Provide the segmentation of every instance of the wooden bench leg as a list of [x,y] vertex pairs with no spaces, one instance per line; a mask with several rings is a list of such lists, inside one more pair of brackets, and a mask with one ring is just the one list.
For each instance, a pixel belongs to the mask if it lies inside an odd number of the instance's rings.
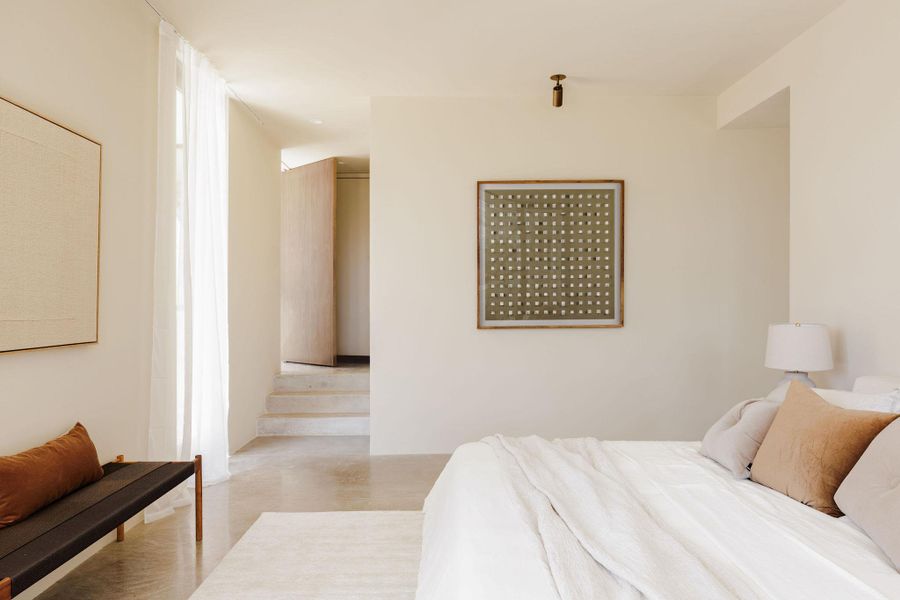
[[10,600],[12,597],[11,578],[7,577],[0,581],[0,600]]
[[[116,542],[123,542],[125,539],[125,529],[124,524],[119,524],[116,529]],[[118,455],[115,462],[120,463],[125,461],[124,455]]]
[[195,466],[195,540],[198,542],[202,541],[203,537],[202,495],[202,455],[196,455],[194,460]]

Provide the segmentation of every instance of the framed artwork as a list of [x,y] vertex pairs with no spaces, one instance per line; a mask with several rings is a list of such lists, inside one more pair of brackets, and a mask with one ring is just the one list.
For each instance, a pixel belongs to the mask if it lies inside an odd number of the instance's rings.
[[0,98],[0,352],[97,342],[98,328],[99,238],[101,174],[101,144],[4,99]]
[[624,265],[624,180],[537,180],[533,181],[480,181],[477,186],[478,228],[478,328],[568,328],[577,327],[606,328],[623,326],[622,292]]

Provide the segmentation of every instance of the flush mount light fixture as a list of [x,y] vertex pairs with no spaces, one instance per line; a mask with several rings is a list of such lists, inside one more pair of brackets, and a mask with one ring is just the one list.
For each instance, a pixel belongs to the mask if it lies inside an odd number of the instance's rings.
[[560,82],[566,78],[566,74],[554,74],[549,78],[557,83],[553,86],[552,97],[552,105],[555,107],[561,107],[563,103],[563,87]]

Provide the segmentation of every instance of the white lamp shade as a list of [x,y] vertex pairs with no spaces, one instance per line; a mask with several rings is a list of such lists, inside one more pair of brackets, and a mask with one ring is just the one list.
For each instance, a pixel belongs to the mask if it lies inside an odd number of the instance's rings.
[[813,372],[833,369],[833,361],[828,328],[822,324],[788,323],[786,324],[773,324],[769,326],[765,363],[765,367],[787,371]]

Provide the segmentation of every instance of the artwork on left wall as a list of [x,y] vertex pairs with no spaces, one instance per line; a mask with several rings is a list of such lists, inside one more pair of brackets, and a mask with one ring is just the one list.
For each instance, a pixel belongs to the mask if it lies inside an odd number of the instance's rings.
[[0,352],[90,343],[98,340],[99,239],[101,175],[101,144],[7,100],[0,98]]

